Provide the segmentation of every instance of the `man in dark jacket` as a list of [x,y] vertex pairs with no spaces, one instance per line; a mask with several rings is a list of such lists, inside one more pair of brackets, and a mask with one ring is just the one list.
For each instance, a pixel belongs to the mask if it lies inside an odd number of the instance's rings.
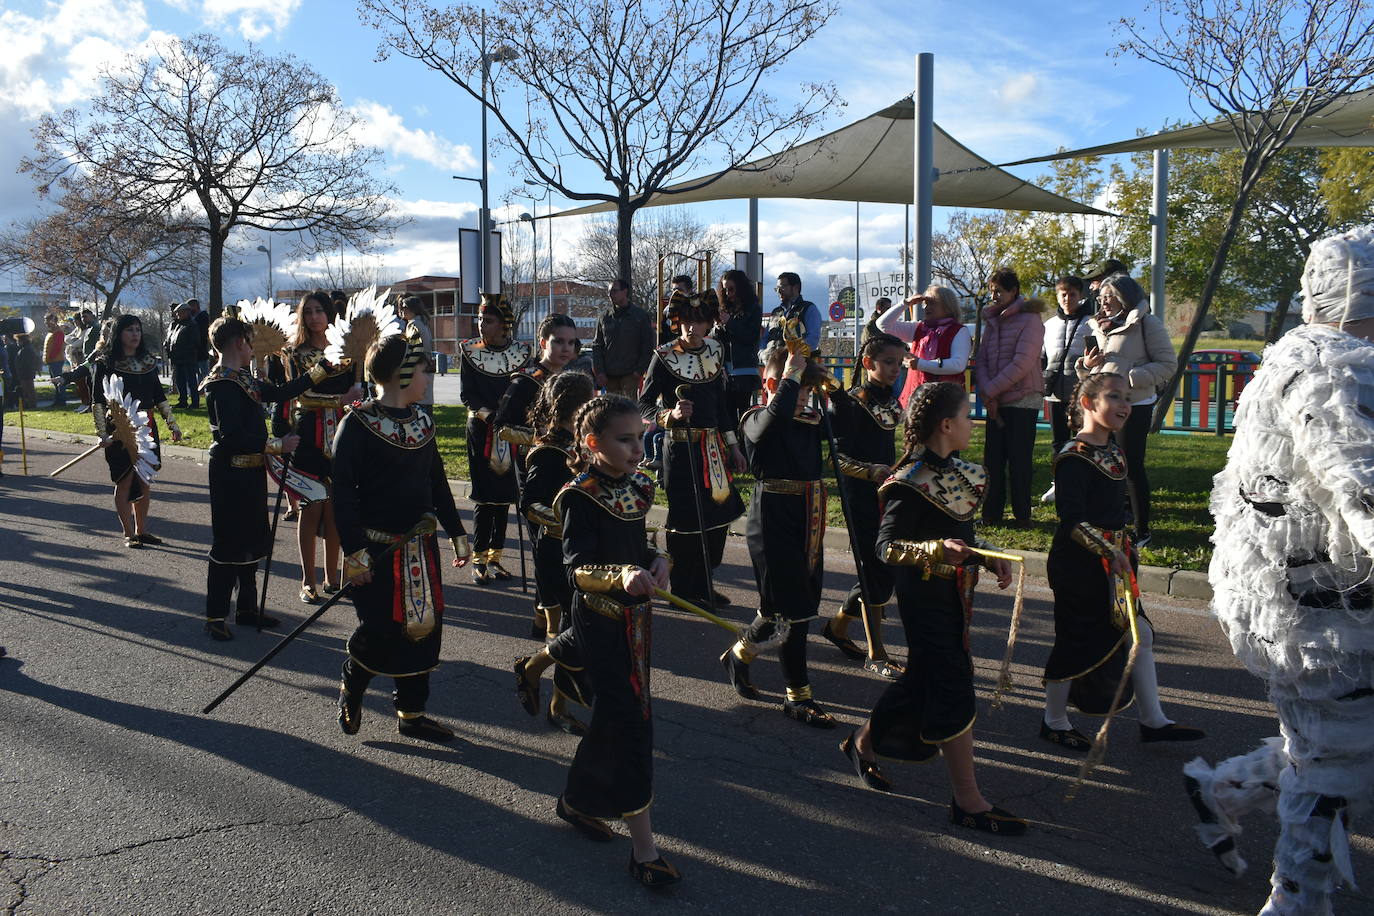
[[191,408],[199,408],[198,368],[199,334],[190,303],[184,303],[175,308],[174,316],[169,328],[164,352],[172,368],[172,381],[178,396],[177,408],[186,408],[188,395],[191,399]]
[[596,383],[609,393],[637,397],[640,385],[650,362],[656,339],[654,320],[648,312],[630,302],[628,282],[618,278],[608,285],[609,307],[598,316],[593,342],[593,363]]
[[193,298],[186,301],[185,305],[191,309],[191,319],[194,324],[197,334],[197,350],[195,362],[195,379],[192,387],[197,405],[199,399],[198,384],[208,374],[210,353],[209,336],[210,319],[208,313],[201,308],[198,299]]

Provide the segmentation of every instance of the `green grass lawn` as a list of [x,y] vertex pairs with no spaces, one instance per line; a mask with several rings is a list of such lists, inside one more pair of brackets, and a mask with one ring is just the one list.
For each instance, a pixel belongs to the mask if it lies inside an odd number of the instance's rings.
[[[1151,437],[1148,454],[1153,496],[1153,543],[1142,552],[1142,563],[1204,571],[1210,556],[1209,538],[1213,528],[1208,508],[1212,476],[1222,468],[1231,438],[1204,434],[1162,434]],[[985,537],[1002,547],[1017,549],[1048,550],[1056,522],[1053,505],[1042,505],[1037,498],[1050,486],[1050,434],[1047,428],[1038,432],[1033,483],[1033,527],[1025,531],[992,527],[985,529]],[[449,478],[468,480],[464,433],[468,410],[455,405],[435,408],[439,446]],[[26,424],[32,428],[86,434],[95,432],[89,414],[74,414],[71,406],[57,410],[42,409],[26,412]],[[204,407],[200,409],[175,411],[189,446],[207,448],[211,440]],[[983,452],[982,423],[975,423],[973,439],[964,457],[978,462]],[[843,527],[843,515],[832,485],[829,503],[829,524]],[[736,480],[747,503],[753,479],[746,474]],[[5,416],[6,426],[18,426],[18,411],[8,411]],[[52,396],[40,389],[40,405]],[[660,489],[655,500],[662,505],[665,497]],[[11,450],[16,444],[10,435]]]

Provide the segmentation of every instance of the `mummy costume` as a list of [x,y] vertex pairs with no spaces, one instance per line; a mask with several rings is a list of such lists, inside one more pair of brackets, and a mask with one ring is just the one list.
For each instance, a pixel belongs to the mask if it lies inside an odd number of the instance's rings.
[[1254,809],[1276,810],[1281,824],[1266,914],[1330,913],[1332,891],[1340,880],[1352,883],[1347,816],[1369,810],[1374,787],[1374,591],[1371,587],[1371,549],[1374,545],[1374,345],[1338,327],[1374,318],[1374,229],[1366,227],[1315,244],[1303,275],[1305,326],[1290,332],[1265,352],[1264,364],[1242,394],[1228,464],[1215,479],[1211,507],[1216,520],[1215,547],[1209,573],[1214,592],[1213,609],[1238,658],[1267,684],[1281,722],[1282,740],[1270,739],[1258,750],[1210,768],[1199,758],[1185,768],[1189,790],[1203,822],[1197,829],[1202,840],[1237,874],[1245,867],[1234,846],[1240,816]]

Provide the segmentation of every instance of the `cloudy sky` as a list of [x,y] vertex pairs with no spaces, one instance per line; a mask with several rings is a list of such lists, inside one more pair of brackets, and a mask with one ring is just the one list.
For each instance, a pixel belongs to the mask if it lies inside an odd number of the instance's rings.
[[[14,170],[33,144],[30,129],[40,115],[80,105],[91,93],[101,69],[159,38],[209,30],[231,45],[252,41],[266,53],[296,53],[337,85],[342,102],[364,121],[366,137],[386,153],[385,170],[400,190],[394,209],[412,220],[374,262],[401,276],[457,273],[456,229],[475,225],[478,185],[450,179],[452,175],[478,173],[479,108],[443,78],[404,58],[374,62],[377,35],[358,21],[350,0],[2,0],[0,9],[0,120],[0,220],[29,216],[36,208],[31,181]],[[831,113],[819,134],[862,118],[910,92],[916,51],[936,53],[936,122],[975,152],[997,163],[1120,139],[1190,115],[1186,95],[1174,77],[1134,58],[1114,55],[1116,18],[1142,10],[1144,0],[1031,0],[845,0],[840,13],[772,78],[769,91],[786,100],[803,80],[831,80],[848,105]],[[826,275],[854,269],[854,205],[765,199],[760,206],[760,237],[767,271],[797,270],[812,298],[823,298]],[[872,204],[860,208],[861,268],[865,270],[895,270],[903,232],[903,207]],[[226,277],[226,299],[262,293],[266,270],[253,239],[235,243],[243,253]],[[699,221],[726,226],[746,247],[745,201],[691,207]],[[492,161],[493,207],[518,183],[498,154]],[[578,231],[571,219],[555,224],[556,249],[565,252]],[[283,288],[310,266],[285,264],[278,258],[275,282]],[[0,277],[0,282],[23,288],[22,277]],[[1016,170],[1032,180],[1039,169]]]

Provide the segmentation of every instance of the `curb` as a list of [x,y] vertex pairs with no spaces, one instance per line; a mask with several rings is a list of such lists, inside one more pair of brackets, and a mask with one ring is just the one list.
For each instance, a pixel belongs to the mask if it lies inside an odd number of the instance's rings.
[[[1209,602],[1213,595],[1206,573],[1174,568],[1141,565],[1138,570],[1137,580],[1142,593]],[[47,440],[92,445],[98,440],[92,435],[37,429],[32,429],[27,434]],[[208,450],[172,444],[161,447],[165,457],[193,460],[202,463],[208,462]],[[851,553],[847,529],[828,526],[824,540],[824,550]],[[1039,551],[1023,550],[1017,552],[1024,556],[1027,575],[1045,579],[1047,554]],[[450,488],[456,499],[469,498],[470,482],[450,478]],[[655,506],[650,509],[648,517],[651,525],[661,527],[666,523],[667,508]],[[743,538],[744,532],[732,525],[729,532]]]

